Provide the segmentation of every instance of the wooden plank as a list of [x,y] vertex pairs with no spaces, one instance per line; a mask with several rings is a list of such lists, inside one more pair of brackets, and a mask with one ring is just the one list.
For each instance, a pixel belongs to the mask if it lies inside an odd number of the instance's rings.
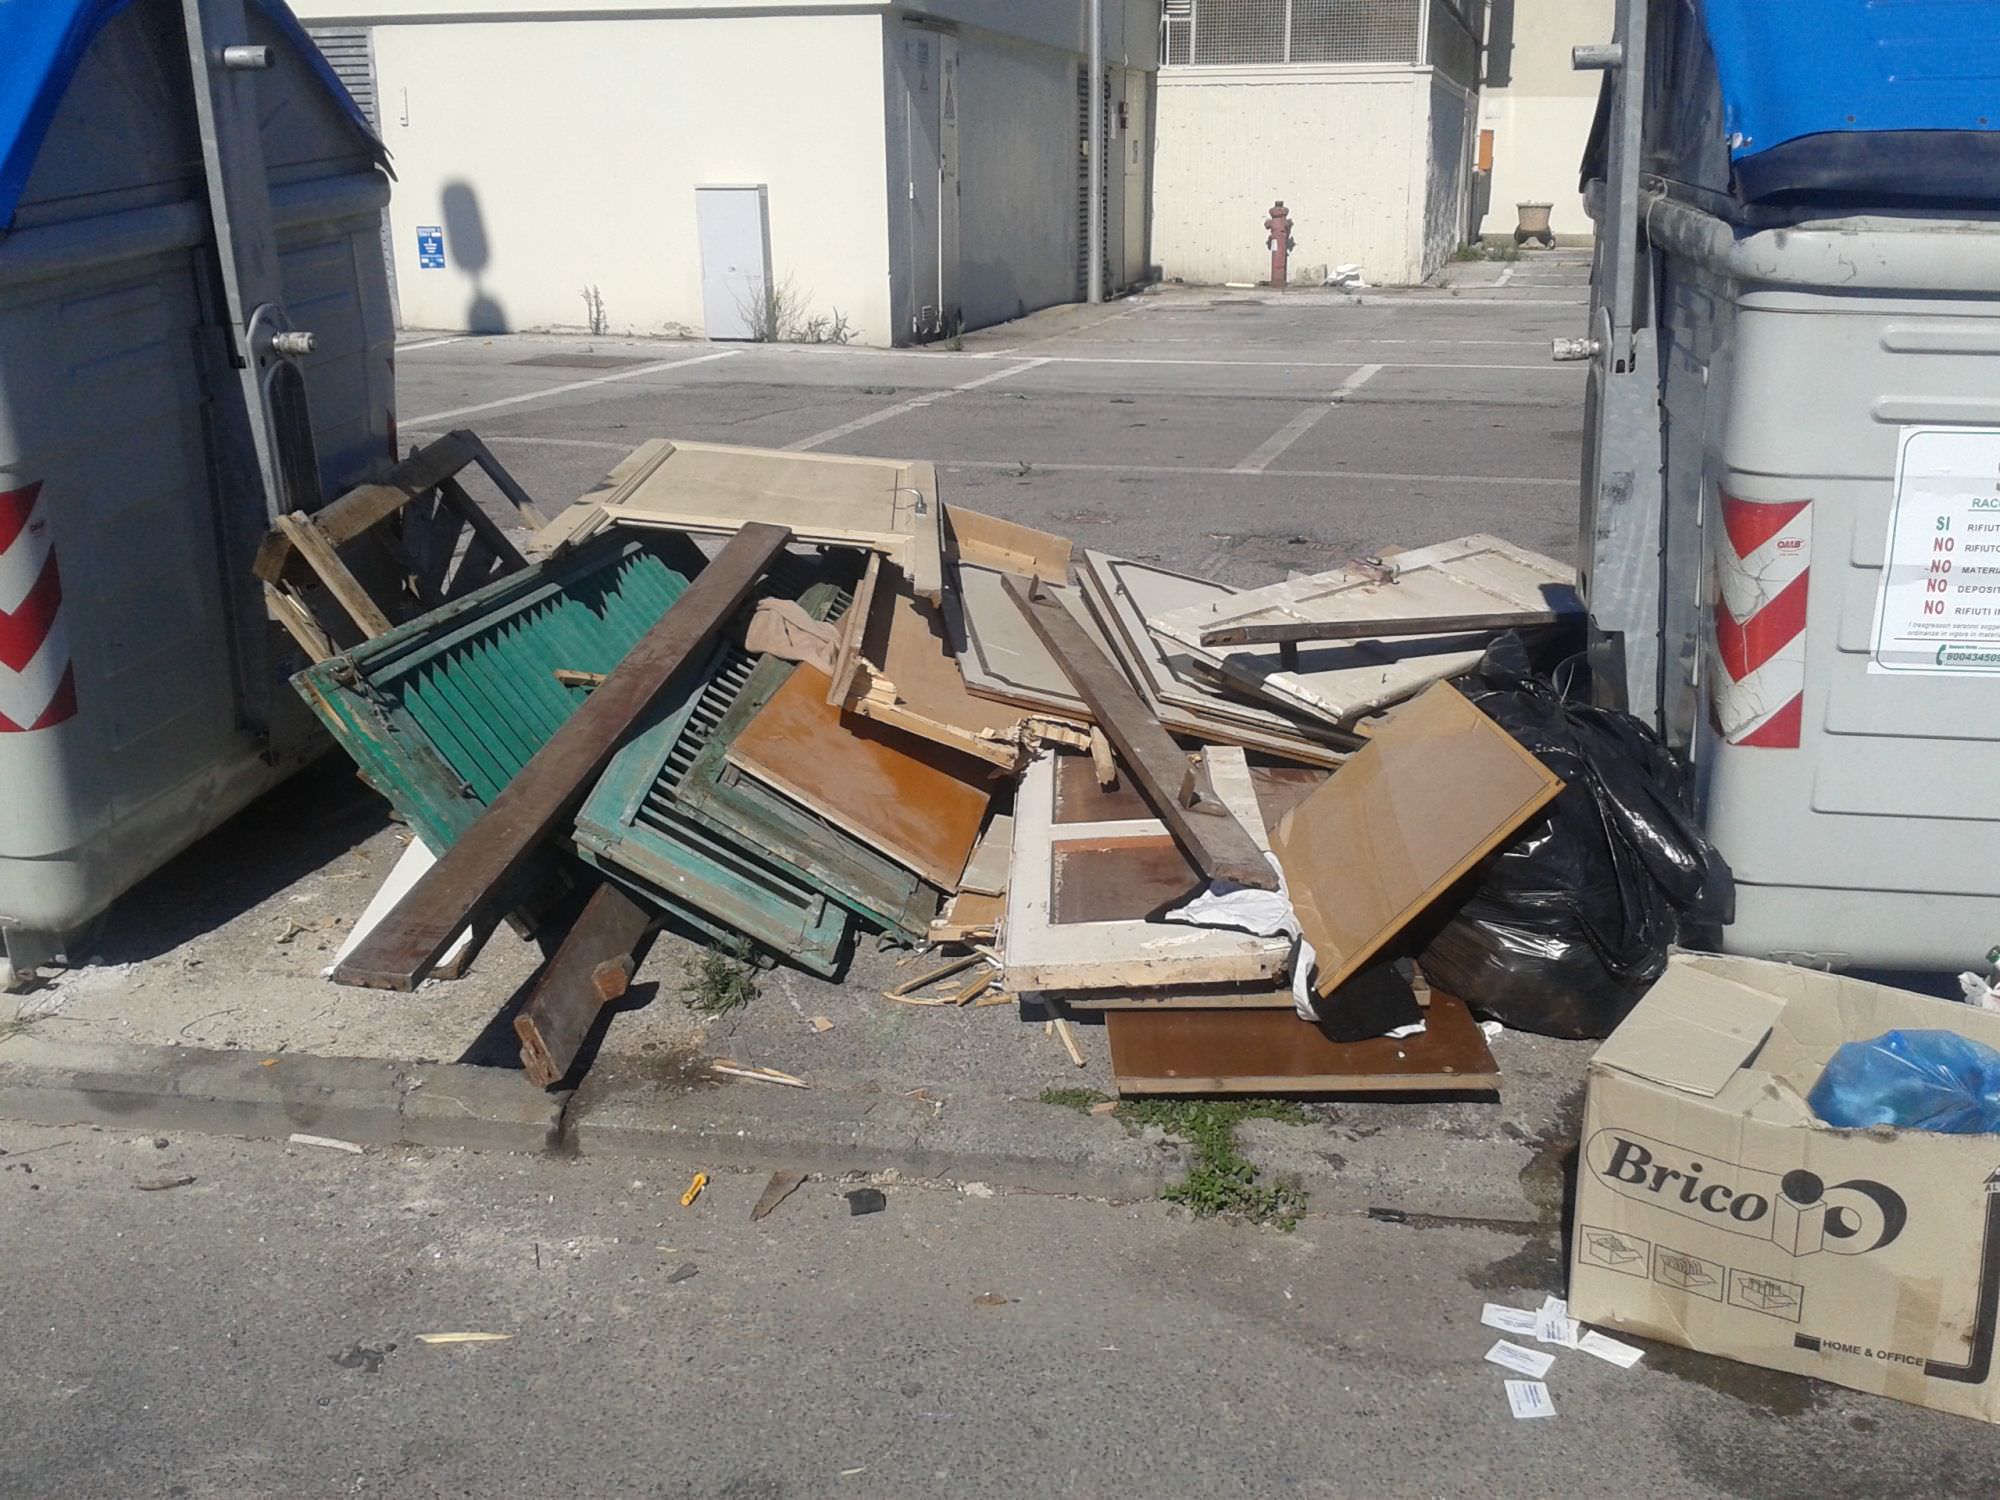
[[446,477],[436,485],[440,499],[462,518],[492,554],[508,570],[526,567],[526,560],[503,530],[464,489],[455,478]]
[[326,661],[335,653],[331,640],[307,607],[284,586],[265,583],[263,587],[270,616],[287,630],[312,662]]
[[[1400,553],[1387,565],[1356,563],[1150,617],[1172,639],[1200,645],[1208,632],[1284,625],[1308,628],[1332,624],[1381,627],[1430,617],[1453,621],[1461,617],[1509,613],[1581,614],[1572,570],[1552,559],[1488,535],[1476,534]],[[1467,627],[1454,623],[1439,627],[1437,634],[1462,633]],[[1291,639],[1352,639],[1356,636],[1296,635]],[[1404,629],[1404,635],[1426,632]]]
[[1065,607],[1010,576],[1003,585],[1067,674],[1117,752],[1120,761],[1205,876],[1259,889],[1275,889],[1277,879],[1250,836],[1227,808],[1208,800],[1184,807],[1180,793],[1188,771],[1187,756],[1161,726],[1118,667],[1092,642]]
[[531,995],[512,1023],[521,1043],[521,1061],[529,1081],[540,1087],[550,1087],[568,1074],[601,1008],[624,994],[634,968],[635,951],[654,927],[658,914],[635,901],[614,882],[602,882],[535,981]]
[[1539,610],[1410,617],[1390,620],[1334,620],[1296,621],[1204,628],[1200,643],[1205,647],[1252,644],[1394,638],[1425,635],[1457,635],[1527,629],[1559,623],[1568,616],[1556,610]]
[[829,675],[827,701],[830,706],[842,707],[855,690],[855,677],[861,669],[863,640],[874,612],[877,593],[882,588],[881,577],[883,561],[879,553],[868,554],[861,578],[854,590],[852,599],[840,622],[840,638],[833,669]]
[[1074,544],[1068,538],[952,504],[945,508],[945,542],[948,553],[954,561],[1060,583],[1068,577]]
[[828,819],[943,889],[955,887],[991,802],[993,768],[936,745],[868,721],[847,716],[825,702],[827,677],[801,664],[728,747],[728,760],[746,773]]
[[1004,909],[1004,897],[974,892],[961,892],[955,895],[944,913],[930,924],[929,941],[938,944],[962,942],[974,938],[986,939],[996,934]]
[[469,430],[457,429],[447,435],[463,447],[501,493],[516,509],[524,526],[538,531],[547,525],[547,519],[526,491],[477,436]]
[[1094,991],[1043,991],[1037,996],[1047,1005],[1068,1011],[1090,1013],[1117,1010],[1276,1010],[1295,1015],[1295,1003],[1289,984],[1265,984],[1168,987]]
[[1348,640],[1208,647],[1202,638],[1209,629],[1325,619],[1390,620],[1405,616],[1551,609],[1560,614],[1579,611],[1570,571],[1554,561],[1495,538],[1475,535],[1399,554],[1395,583],[1378,567],[1359,565],[1187,607],[1148,614],[1147,626],[1158,635],[1188,649],[1197,669],[1207,668],[1245,693],[1341,727],[1475,666],[1486,642],[1463,631],[1385,638],[1377,634]]
[[782,526],[746,526],[698,576],[601,685],[582,703],[368,939],[335,972],[340,983],[409,991],[430,971],[456,931],[478,918],[542,840],[568,822],[615,752],[670,681],[714,640],[791,538]]
[[1481,859],[1501,845],[1562,790],[1564,782],[1449,684],[1439,684],[1400,710],[1348,764],[1285,817],[1273,842],[1304,935],[1318,954],[1317,992],[1328,997]]
[[1295,709],[1289,713],[1216,688],[1195,673],[1193,658],[1185,647],[1151,632],[1146,618],[1187,603],[1231,599],[1236,592],[1220,584],[1087,549],[1078,570],[1078,588],[1096,616],[1109,644],[1164,721],[1167,709],[1191,716],[1207,734],[1253,729],[1266,742],[1298,742],[1298,748],[1344,752],[1358,747],[1355,738],[1314,719],[1303,722]]
[[851,609],[857,642],[844,683],[836,679],[830,697],[850,712],[875,719],[1013,771],[1024,758],[1026,709],[971,695],[949,648],[944,610],[919,596],[894,572],[873,593],[869,615],[861,622]]
[[277,517],[274,526],[289,542],[363,633],[370,638],[387,633],[393,627],[372,597],[339,556],[332,543],[319,529],[313,519],[301,512]]
[[[435,865],[437,857],[421,839],[413,837],[403,850],[390,874],[369,900],[347,936],[336,949],[329,970],[338,966],[401,900],[425,873]],[[468,963],[472,955],[472,931],[461,931],[434,972],[443,977],[458,977],[445,971]]]
[[726,534],[751,521],[785,525],[802,542],[867,547],[898,565],[921,597],[942,602],[943,568],[936,472],[930,463],[675,441],[641,476],[598,505],[607,523]]
[[390,470],[382,483],[357,486],[314,513],[314,519],[333,546],[345,545],[408,503],[414,497],[432,488],[474,460],[473,454],[457,433],[450,433],[423,447]]
[[1338,1043],[1288,1009],[1112,1010],[1105,1016],[1115,1085],[1120,1094],[1430,1094],[1493,1093],[1500,1087],[1500,1073],[1475,1020],[1458,998],[1434,992],[1423,1033],[1407,1038]]
[[1004,894],[1008,880],[1012,854],[1013,821],[1011,816],[1000,814],[992,817],[980,836],[957,883],[958,891],[997,896]]
[[[1271,982],[1288,971],[1292,941],[1151,920],[1158,902],[1132,878],[1100,876],[1083,921],[1062,921],[1058,907],[1079,910],[1058,883],[1071,853],[1122,847],[1138,860],[1156,864],[1162,850],[1180,862],[1190,884],[1200,884],[1163,822],[1150,817],[1055,823],[1058,767],[1072,761],[1083,783],[1096,788],[1087,755],[1042,756],[1028,766],[1016,796],[1014,852],[1004,921],[1002,958],[1010,988],[1042,990],[1115,990]],[[1256,799],[1239,791],[1249,778],[1226,773],[1218,777],[1218,795],[1224,799],[1256,837],[1264,837]],[[1210,752],[1218,762],[1243,759],[1240,751],[1220,747]]]

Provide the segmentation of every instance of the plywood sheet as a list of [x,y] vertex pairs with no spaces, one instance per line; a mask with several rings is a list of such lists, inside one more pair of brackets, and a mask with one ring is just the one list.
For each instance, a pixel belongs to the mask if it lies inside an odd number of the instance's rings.
[[1317,992],[1325,997],[1355,973],[1461,876],[1505,841],[1561,790],[1564,783],[1451,685],[1439,683],[1393,716],[1362,751],[1284,818],[1273,842],[1302,930],[1318,954]]
[[983,824],[991,797],[990,767],[914,737],[844,714],[826,702],[827,676],[801,664],[736,738],[727,758],[746,773],[813,810],[943,888],[954,888]]
[[571,524],[563,535],[572,541],[605,524],[671,528],[675,530],[727,534],[752,521],[786,525],[800,541],[870,548],[898,565],[921,596],[939,602],[943,596],[939,498],[934,467],[929,463],[855,457],[656,439],[637,450],[613,475],[605,494],[586,498],[596,507],[597,520]]
[[[1092,777],[1086,755],[1046,755],[1029,764],[1016,799],[1014,852],[1002,938],[1008,985],[1015,989],[1082,991],[1270,982],[1287,972],[1291,941],[1146,920],[1165,900],[1197,890],[1200,878],[1174,845],[1166,825],[1150,815],[1061,823],[1055,821],[1058,766],[1073,761]],[[1210,776],[1218,798],[1261,846],[1267,837],[1241,751],[1219,746],[1207,753],[1218,761]],[[1059,779],[1068,786],[1076,773],[1065,768]]]
[[1548,598],[1575,603],[1572,572],[1551,560],[1491,537],[1474,536],[1396,555],[1399,582],[1385,584],[1358,570],[1344,569],[1263,589],[1146,614],[1148,627],[1242,690],[1341,726],[1476,666],[1486,642],[1486,635],[1449,634],[1297,645],[1294,662],[1284,661],[1279,645],[1206,647],[1201,634],[1220,625],[1361,615],[1387,619],[1454,612],[1486,613],[1499,608],[1541,606]]
[[1109,1011],[1106,1020],[1115,1085],[1120,1094],[1491,1093],[1499,1088],[1500,1074],[1480,1030],[1461,1000],[1434,992],[1423,1033],[1407,1038],[1338,1043],[1288,1009],[1125,1009]]

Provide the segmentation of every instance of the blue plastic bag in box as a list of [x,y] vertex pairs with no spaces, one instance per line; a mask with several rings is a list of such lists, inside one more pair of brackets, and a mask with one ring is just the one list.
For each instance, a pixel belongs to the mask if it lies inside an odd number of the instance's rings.
[[1809,1095],[1808,1102],[1821,1121],[1840,1128],[1864,1128],[1881,1125],[1957,1134],[2000,1133],[2000,1051],[1949,1030],[1893,1030],[1871,1040],[1846,1043],[1835,1052]]

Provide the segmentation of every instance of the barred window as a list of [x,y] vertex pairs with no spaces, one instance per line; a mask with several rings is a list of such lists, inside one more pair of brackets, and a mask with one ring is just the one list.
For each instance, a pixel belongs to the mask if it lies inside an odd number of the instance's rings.
[[[1162,22],[1161,60],[1164,65],[1233,66],[1292,63],[1414,63],[1423,61],[1422,8],[1434,0],[1166,0]],[[1469,14],[1474,0],[1435,0],[1447,10],[1447,25],[1463,26],[1455,17]]]

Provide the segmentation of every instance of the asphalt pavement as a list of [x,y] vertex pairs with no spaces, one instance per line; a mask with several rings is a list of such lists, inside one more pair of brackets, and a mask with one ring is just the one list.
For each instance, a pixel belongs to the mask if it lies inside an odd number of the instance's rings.
[[[8,1500],[265,1500],[269,1497],[663,1497],[740,1500],[792,1497],[1518,1497],[1806,1500],[2000,1493],[2000,1443],[1979,1424],[1655,1346],[1629,1371],[1568,1351],[1548,1375],[1554,1418],[1512,1419],[1479,1312],[1485,1300],[1532,1307],[1553,1287],[1547,1254],[1509,1229],[1312,1216],[1291,1234],[1193,1219],[1168,1208],[883,1183],[884,1210],[852,1217],[846,1181],[810,1179],[758,1224],[747,1217],[766,1179],[717,1171],[690,1208],[679,1202],[697,1164],[321,1148],[98,1130],[0,1126],[0,1216],[9,1292],[0,1309],[7,1389],[0,1492]],[[437,1334],[505,1335],[482,1343],[425,1342]]]

